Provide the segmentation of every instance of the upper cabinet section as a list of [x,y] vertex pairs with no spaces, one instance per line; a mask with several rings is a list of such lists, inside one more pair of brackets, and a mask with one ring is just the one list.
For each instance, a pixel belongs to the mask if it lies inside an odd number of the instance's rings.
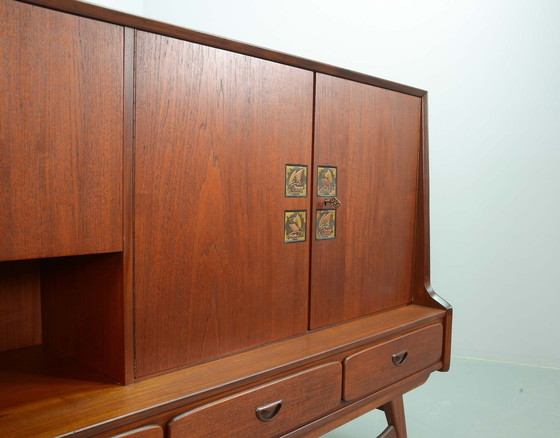
[[[314,160],[316,167],[313,209],[314,238],[312,260],[311,301],[311,328],[316,328],[411,302],[414,231],[415,225],[421,118],[421,98],[322,74],[317,74],[316,87],[315,137]],[[342,205],[337,209],[327,202],[335,195]]]
[[122,166],[123,144],[123,27],[113,25],[12,1],[1,0],[0,62],[0,260],[9,260],[118,251],[122,250]]
[[[136,352],[138,377],[203,361],[246,348],[305,332],[307,328],[310,230],[309,221],[309,193],[305,197],[303,187],[311,165],[313,110],[313,73],[308,71],[180,40],[138,31],[136,54],[135,248]],[[286,184],[298,196],[286,197]]]

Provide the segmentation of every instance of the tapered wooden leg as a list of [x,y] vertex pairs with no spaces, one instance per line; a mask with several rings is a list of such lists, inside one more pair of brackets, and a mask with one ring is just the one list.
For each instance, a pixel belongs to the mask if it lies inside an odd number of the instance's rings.
[[376,438],[398,438],[396,434],[395,429],[393,426],[389,426]]
[[407,438],[406,424],[405,420],[404,405],[402,395],[397,397],[388,403],[382,406],[389,425],[394,427],[396,434],[397,438]]

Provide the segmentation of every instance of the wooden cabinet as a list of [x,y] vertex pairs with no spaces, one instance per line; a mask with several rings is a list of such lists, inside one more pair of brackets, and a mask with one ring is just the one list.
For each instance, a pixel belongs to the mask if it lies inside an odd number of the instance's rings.
[[427,99],[424,91],[334,67],[69,0],[0,1],[0,90],[0,207],[0,429],[5,436],[161,437],[204,436],[317,436],[371,409],[383,407],[390,423],[385,436],[406,437],[402,394],[424,383],[432,371],[449,369],[452,308],[430,288],[427,147]]

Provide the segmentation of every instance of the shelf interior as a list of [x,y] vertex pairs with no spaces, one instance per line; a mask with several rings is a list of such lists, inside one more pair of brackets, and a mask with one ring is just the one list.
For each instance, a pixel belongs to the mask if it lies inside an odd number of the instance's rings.
[[2,310],[0,321],[0,352],[4,352],[1,367],[6,357],[17,356],[17,350],[42,345],[75,359],[119,382],[123,381],[125,362],[125,338],[124,315],[123,268],[122,253],[107,253],[53,258],[0,262],[0,306]]
[[77,394],[93,393],[116,386],[115,381],[74,360],[63,355],[43,345],[30,347],[7,351],[0,353],[0,383],[2,387],[2,397],[0,397],[0,412],[16,409],[20,406],[30,407],[39,404],[44,404],[51,400],[63,398],[71,398]]

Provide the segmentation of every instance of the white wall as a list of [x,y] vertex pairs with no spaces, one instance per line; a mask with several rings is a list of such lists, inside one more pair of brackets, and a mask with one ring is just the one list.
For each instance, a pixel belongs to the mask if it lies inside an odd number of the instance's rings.
[[560,289],[558,278],[560,271],[560,4],[557,0],[469,0],[381,1],[289,0],[277,1],[247,0],[144,0],[143,13],[147,17],[314,59],[429,90],[430,102],[432,281],[435,289],[455,306],[454,354],[560,368]]

